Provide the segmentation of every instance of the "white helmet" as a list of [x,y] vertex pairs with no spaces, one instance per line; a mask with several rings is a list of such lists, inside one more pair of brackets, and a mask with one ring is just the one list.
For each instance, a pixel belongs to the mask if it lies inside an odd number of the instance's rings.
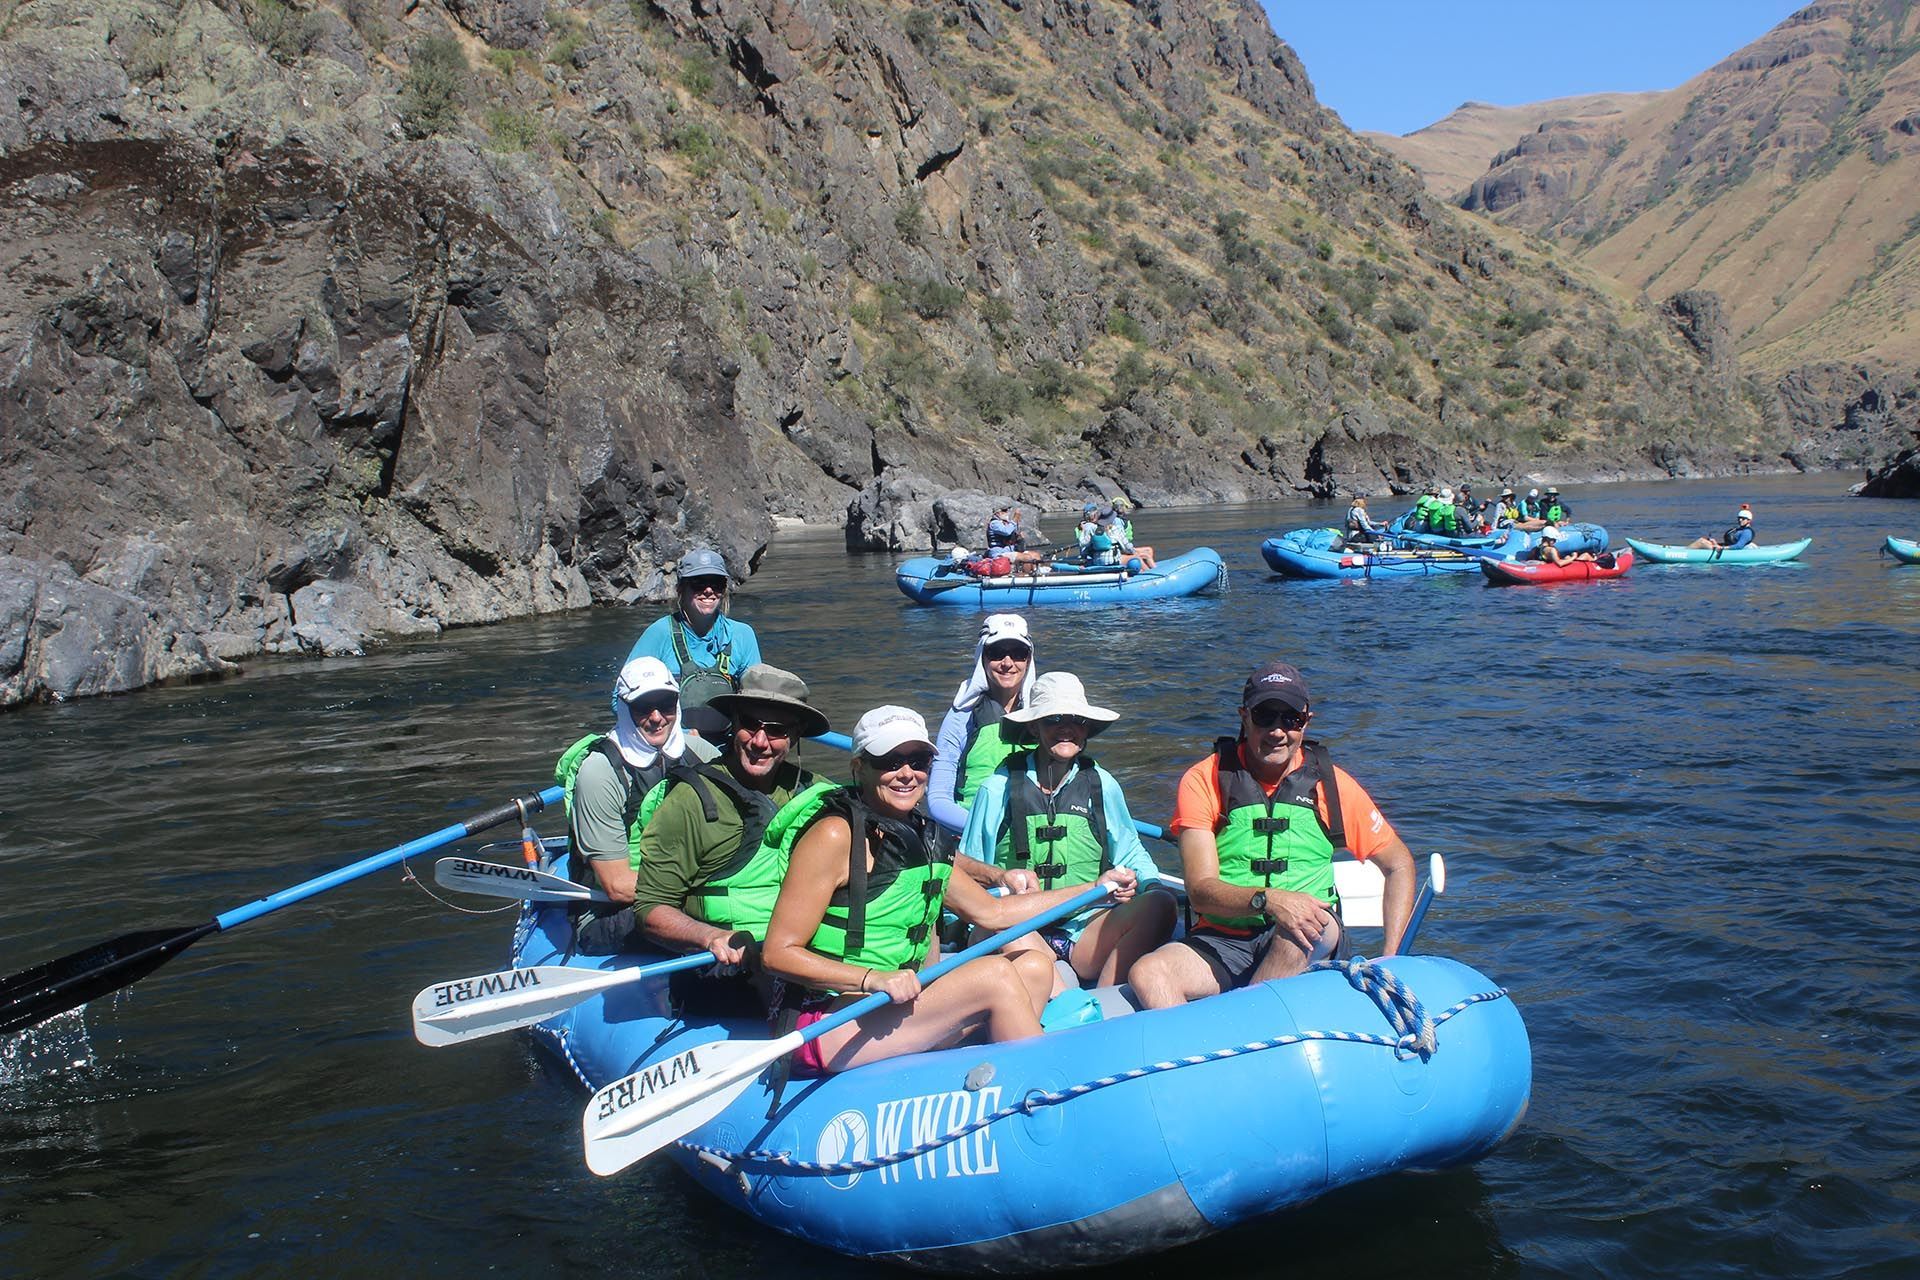
[[1532,498],[1536,498],[1540,496],[1540,491],[1536,488],[1530,488],[1528,492],[1528,497]]
[[1444,501],[1450,501],[1455,497],[1452,488],[1442,488],[1439,493],[1438,497]]
[[1542,540],[1556,541],[1562,536],[1560,531],[1556,526],[1548,525],[1541,530],[1539,535]]

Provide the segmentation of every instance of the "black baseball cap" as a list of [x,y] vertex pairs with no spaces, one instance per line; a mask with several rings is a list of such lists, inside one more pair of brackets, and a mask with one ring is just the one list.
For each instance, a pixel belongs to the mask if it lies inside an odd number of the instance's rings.
[[1308,688],[1301,673],[1291,665],[1277,661],[1262,665],[1251,674],[1243,687],[1242,704],[1244,709],[1252,709],[1269,702],[1279,701],[1297,711],[1305,712],[1309,706]]

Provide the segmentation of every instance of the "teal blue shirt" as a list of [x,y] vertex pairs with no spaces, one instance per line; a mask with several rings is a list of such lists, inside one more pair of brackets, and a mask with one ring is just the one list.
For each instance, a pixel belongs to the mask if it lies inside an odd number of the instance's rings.
[[[1134,870],[1141,888],[1160,880],[1160,873],[1141,841],[1119,782],[1103,768],[1096,765],[1108,834],[1108,859],[1113,866]],[[991,866],[996,860],[996,849],[1007,812],[1008,771],[1003,767],[982,782],[973,799],[959,851]],[[1093,917],[1083,914],[1056,925],[1076,941]],[[1080,767],[1077,760],[1062,780],[1062,788],[1076,775]]]

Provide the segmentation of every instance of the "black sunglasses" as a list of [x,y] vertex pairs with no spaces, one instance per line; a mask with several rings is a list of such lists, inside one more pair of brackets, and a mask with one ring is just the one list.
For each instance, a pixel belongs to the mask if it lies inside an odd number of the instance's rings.
[[763,720],[750,714],[740,713],[735,716],[736,728],[750,735],[757,732],[764,734],[769,741],[782,740],[790,740],[794,735],[795,730],[792,726],[777,722]]
[[627,704],[634,719],[638,721],[655,712],[668,716],[672,715],[678,707],[678,695],[670,691],[629,700]]
[[1016,641],[1006,641],[987,646],[983,651],[983,657],[990,661],[1012,658],[1027,659],[1030,655],[1030,650],[1027,646]]
[[906,752],[896,751],[884,756],[865,755],[868,762],[876,769],[883,773],[895,772],[903,767],[909,767],[918,772],[924,773],[929,772],[934,759],[934,753],[929,751],[916,751]]
[[1277,725],[1289,732],[1299,730],[1307,721],[1309,713],[1281,705],[1269,703],[1247,710],[1252,723],[1258,728],[1271,729]]
[[1085,729],[1090,727],[1093,722],[1081,716],[1060,714],[1041,717],[1039,723],[1048,728],[1075,727]]

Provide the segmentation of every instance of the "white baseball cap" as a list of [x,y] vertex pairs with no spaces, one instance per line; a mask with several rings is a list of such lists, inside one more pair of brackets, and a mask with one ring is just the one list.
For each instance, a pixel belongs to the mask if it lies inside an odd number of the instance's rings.
[[980,643],[983,648],[1002,641],[1016,641],[1031,650],[1032,644],[1027,622],[1022,615],[1008,613],[990,614],[984,619],[980,634]]
[[1541,539],[1556,541],[1561,537],[1561,532],[1556,526],[1548,525],[1541,530],[1539,535]]
[[621,667],[613,694],[618,701],[629,702],[646,694],[667,691],[679,692],[677,681],[661,660],[649,655],[634,658]]
[[884,705],[870,710],[860,717],[852,733],[852,749],[855,753],[881,758],[908,744],[923,744],[932,749],[934,744],[925,721],[919,713],[909,708],[895,705]]

